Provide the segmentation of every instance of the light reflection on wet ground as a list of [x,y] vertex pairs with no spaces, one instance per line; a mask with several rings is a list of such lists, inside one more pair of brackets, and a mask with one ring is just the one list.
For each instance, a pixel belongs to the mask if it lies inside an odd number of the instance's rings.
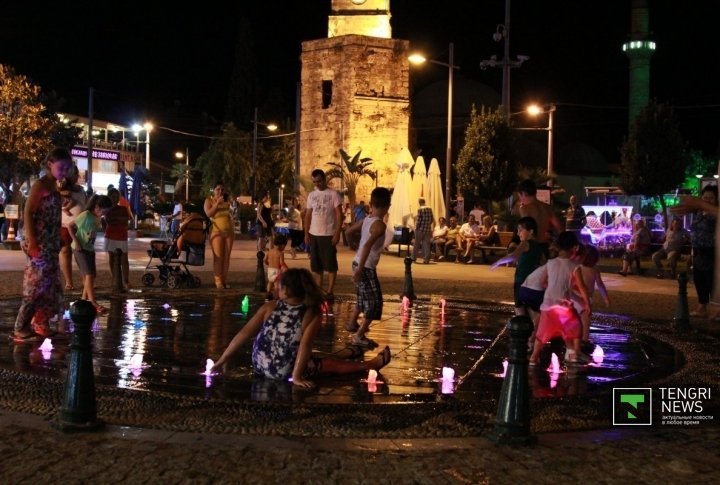
[[[124,298],[111,298],[108,313],[99,317],[93,326],[94,344],[94,367],[97,383],[144,391],[159,391],[194,396],[257,400],[290,399],[291,385],[254,378],[250,362],[250,345],[246,345],[237,359],[236,367],[229,375],[208,377],[203,374],[207,357],[217,359],[230,340],[249,318],[242,308],[243,295],[212,294],[180,291],[161,294],[128,293]],[[508,306],[448,301],[443,315],[437,298],[417,301],[406,313],[397,299],[386,303],[382,321],[373,325],[370,336],[383,346],[390,345],[394,359],[378,376],[379,383],[373,391],[365,381],[365,375],[318,378],[318,388],[304,397],[305,402],[331,403],[364,401],[370,399],[374,402],[404,402],[433,401],[442,393],[452,392],[457,399],[496,399],[500,390],[508,341],[507,337],[496,339],[510,315]],[[672,372],[678,358],[672,349],[647,339],[639,339],[609,323],[621,324],[624,317],[606,315],[594,323],[590,337],[603,349],[604,355],[588,367],[550,370],[550,347],[540,368],[530,372],[530,383],[537,398],[589,393],[624,383],[640,382],[651,374]],[[40,350],[40,343],[29,345],[0,344],[0,367],[45,376],[63,378],[67,366],[69,340],[53,339],[53,350]],[[330,354],[343,349],[350,339],[343,325],[352,312],[354,301],[338,299],[317,339],[315,349]],[[0,332],[10,335],[19,301],[10,299],[0,303]],[[443,367],[453,368],[456,377],[455,383],[440,382]],[[253,312],[263,303],[251,294],[249,313]],[[562,361],[562,349],[554,349]],[[467,376],[455,387],[460,376]],[[376,351],[369,351],[367,357],[374,356]]]

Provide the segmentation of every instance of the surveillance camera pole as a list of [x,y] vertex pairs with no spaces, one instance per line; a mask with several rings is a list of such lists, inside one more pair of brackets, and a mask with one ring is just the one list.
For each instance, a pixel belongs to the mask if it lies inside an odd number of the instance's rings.
[[501,67],[503,71],[502,92],[501,97],[502,111],[507,119],[510,115],[510,87],[511,69],[521,67],[524,61],[528,60],[529,56],[518,56],[517,60],[511,60],[510,55],[510,31],[511,9],[511,0],[505,0],[505,15],[504,24],[498,25],[496,31],[493,35],[493,39],[497,42],[504,39],[504,51],[502,61],[498,61],[494,56],[489,59],[480,62],[480,69],[486,69],[489,67]]

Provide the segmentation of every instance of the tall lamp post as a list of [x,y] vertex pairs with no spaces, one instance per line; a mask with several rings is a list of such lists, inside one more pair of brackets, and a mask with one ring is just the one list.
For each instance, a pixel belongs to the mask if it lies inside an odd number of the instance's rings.
[[185,202],[189,201],[189,151],[187,146],[184,154],[179,151],[175,153],[175,158],[180,159],[185,158],[185,163],[186,167],[185,174]]
[[446,63],[426,58],[420,54],[413,54],[407,59],[414,64],[420,64],[427,62],[448,68],[448,96],[447,119],[446,163],[445,175],[446,179],[445,190],[445,201],[447,216],[449,219],[451,211],[451,207],[450,203],[451,199],[452,161],[452,124],[453,116],[452,112],[453,106],[453,77],[455,69],[460,69],[459,66],[454,65],[454,45],[451,41],[448,48],[448,62]]
[[256,187],[257,175],[257,151],[258,129],[258,124],[266,127],[268,131],[272,132],[278,129],[277,124],[258,121],[258,108],[254,107],[254,117],[251,121],[253,124],[253,133],[252,156],[252,198],[255,203],[257,200]]
[[551,104],[545,108],[534,104],[527,107],[526,112],[532,116],[536,116],[542,114],[548,114],[548,126],[543,128],[526,128],[526,130],[543,130],[548,132],[547,164],[548,185],[552,188],[553,173],[554,169],[553,164],[553,137],[554,115],[556,108],[556,104]]
[[138,139],[138,147],[140,142],[139,139],[139,131],[144,130],[146,134],[145,143],[145,166],[148,171],[150,170],[150,133],[153,129],[153,125],[146,121],[143,125],[135,124],[131,127],[136,134]]

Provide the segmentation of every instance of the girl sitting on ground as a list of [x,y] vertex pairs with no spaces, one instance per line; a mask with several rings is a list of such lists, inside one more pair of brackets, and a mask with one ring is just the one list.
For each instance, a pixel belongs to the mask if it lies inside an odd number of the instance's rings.
[[363,355],[358,347],[348,347],[330,357],[312,356],[312,346],[321,325],[321,307],[323,299],[321,291],[308,269],[291,268],[280,275],[276,281],[278,299],[265,303],[236,335],[213,367],[212,371],[225,370],[231,358],[245,342],[253,338],[252,361],[256,374],[264,378],[286,380],[291,376],[294,387],[312,388],[315,384],[309,379],[319,374],[341,374],[379,370],[391,361],[391,352],[387,346],[372,359],[366,362],[343,360]]

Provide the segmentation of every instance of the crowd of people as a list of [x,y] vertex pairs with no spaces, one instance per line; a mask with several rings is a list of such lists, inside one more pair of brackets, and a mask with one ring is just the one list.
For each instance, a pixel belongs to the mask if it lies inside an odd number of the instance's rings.
[[[382,317],[383,297],[377,270],[381,255],[393,239],[393,230],[386,226],[392,191],[380,186],[372,191],[369,206],[362,201],[353,207],[344,203],[339,193],[328,187],[326,173],[318,168],[311,173],[314,189],[308,194],[305,207],[294,197],[280,220],[287,223],[287,234],[277,232],[270,194],[265,194],[256,207],[257,250],[264,252],[268,283],[266,303],[230,343],[215,368],[226,368],[232,356],[246,340],[254,336],[253,361],[258,373],[267,377],[292,378],[296,386],[311,387],[310,377],[322,372],[353,372],[384,367],[392,358],[387,346],[370,361],[357,361],[365,349],[379,346],[369,335],[372,322]],[[78,182],[78,172],[68,151],[57,148],[48,156],[43,176],[32,185],[24,210],[25,230],[22,245],[28,256],[22,302],[16,319],[14,338],[18,344],[54,335],[50,322],[62,320],[63,290],[73,290],[72,259],[73,255],[82,279],[82,297],[90,301],[99,313],[105,311],[95,298],[95,236],[102,227],[112,272],[119,267],[123,275],[112,276],[130,288],[128,256],[128,226],[134,215],[116,188],[87,199]],[[535,324],[530,360],[535,365],[542,347],[554,336],[565,340],[567,363],[582,364],[588,361],[593,294],[597,288],[607,306],[611,303],[597,265],[600,253],[593,245],[583,245],[580,236],[588,217],[572,195],[562,223],[550,206],[537,199],[537,188],[530,179],[519,183],[514,213],[518,218],[516,239],[507,254],[491,265],[515,264],[513,286],[516,314],[529,314]],[[642,219],[636,219],[632,236],[624,254],[621,275],[626,276],[641,257],[651,257],[659,279],[665,276],[662,260],[667,259],[670,275],[674,277],[684,246],[691,243],[693,277],[698,295],[698,307],[692,315],[714,317],[708,306],[713,296],[717,186],[707,186],[699,198],[688,198],[673,211],[695,213],[689,232],[676,217],[668,227],[662,246],[652,253],[651,236]],[[477,205],[460,225],[457,216],[437,217],[420,197],[415,221],[412,260],[425,262],[445,260],[449,249],[455,248],[457,262],[471,262],[474,247],[498,244],[497,223]],[[319,309],[322,301],[332,301],[338,270],[337,247],[341,241],[356,251],[351,273],[356,289],[356,309],[346,325],[350,341],[341,358],[312,356],[311,347],[320,324]],[[187,214],[178,198],[171,219],[171,231],[177,238],[178,249],[182,248],[183,229],[195,217],[208,225],[207,236],[213,256],[214,285],[218,289],[229,289],[228,274],[235,233],[231,198],[220,180],[203,203],[204,216]],[[309,270],[288,269],[284,255],[289,242],[292,259],[303,249],[309,254]]]

